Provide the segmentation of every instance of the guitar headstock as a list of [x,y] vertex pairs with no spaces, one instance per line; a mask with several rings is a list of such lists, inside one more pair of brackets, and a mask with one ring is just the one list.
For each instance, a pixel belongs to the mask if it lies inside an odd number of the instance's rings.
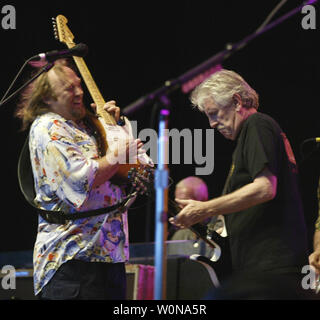
[[74,36],[67,25],[68,21],[66,17],[62,15],[58,15],[56,18],[52,18],[54,33],[55,38],[61,42],[66,44],[69,48],[75,45],[73,41],[74,37]]

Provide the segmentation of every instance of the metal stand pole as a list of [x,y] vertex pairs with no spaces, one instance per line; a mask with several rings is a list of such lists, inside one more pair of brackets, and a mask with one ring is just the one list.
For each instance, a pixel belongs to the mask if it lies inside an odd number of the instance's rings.
[[168,130],[166,130],[168,126],[168,120],[170,112],[166,109],[162,109],[160,112],[159,127],[158,158],[158,166],[155,175],[156,206],[155,223],[155,273],[154,296],[154,300],[162,300],[166,299],[166,273],[167,269],[166,258],[167,219],[168,201],[168,175],[169,177],[167,162],[168,164]]

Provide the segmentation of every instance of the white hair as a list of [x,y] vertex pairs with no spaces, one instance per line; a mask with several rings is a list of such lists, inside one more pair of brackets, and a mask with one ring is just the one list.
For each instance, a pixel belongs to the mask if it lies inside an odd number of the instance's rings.
[[242,100],[244,108],[253,108],[258,109],[259,103],[259,99],[258,95],[240,75],[235,72],[230,70],[223,69],[218,71],[211,76],[194,89],[194,90],[191,94],[191,103],[195,106],[201,111],[204,111],[204,107],[203,104],[206,99],[211,98],[218,106],[223,107],[229,106],[234,102],[233,98],[234,94],[239,94]]

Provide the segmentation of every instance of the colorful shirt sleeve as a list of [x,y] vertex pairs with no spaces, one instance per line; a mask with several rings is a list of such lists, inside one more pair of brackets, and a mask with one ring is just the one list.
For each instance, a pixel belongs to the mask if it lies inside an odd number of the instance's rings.
[[60,199],[77,210],[81,209],[81,206],[85,201],[89,195],[89,191],[93,182],[98,166],[98,162],[85,156],[82,151],[83,141],[81,143],[77,144],[75,139],[68,131],[63,122],[55,121],[54,123],[48,131],[50,140],[42,151],[43,153],[43,164],[42,173],[44,178],[50,186],[51,192],[55,192]]

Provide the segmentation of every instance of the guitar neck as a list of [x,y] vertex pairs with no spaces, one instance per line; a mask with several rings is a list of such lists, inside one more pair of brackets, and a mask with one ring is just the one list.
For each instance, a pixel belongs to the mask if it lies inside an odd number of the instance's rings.
[[[104,100],[83,58],[75,56],[72,56],[82,77],[96,106],[96,112],[99,116],[103,118],[105,123],[112,125],[116,125],[116,122],[113,116],[104,110],[105,101]],[[68,21],[66,17],[62,15],[58,15],[55,19],[53,17],[53,26],[56,39],[66,44],[69,49],[72,49],[75,45],[74,40],[73,42],[74,37],[67,25]]]
[[79,57],[73,56],[73,58],[84,81],[88,89],[93,100],[97,107],[96,113],[103,118],[106,124],[112,125],[116,125],[116,121],[115,121],[114,117],[104,110],[105,101],[98,88],[85,62],[83,58]]

